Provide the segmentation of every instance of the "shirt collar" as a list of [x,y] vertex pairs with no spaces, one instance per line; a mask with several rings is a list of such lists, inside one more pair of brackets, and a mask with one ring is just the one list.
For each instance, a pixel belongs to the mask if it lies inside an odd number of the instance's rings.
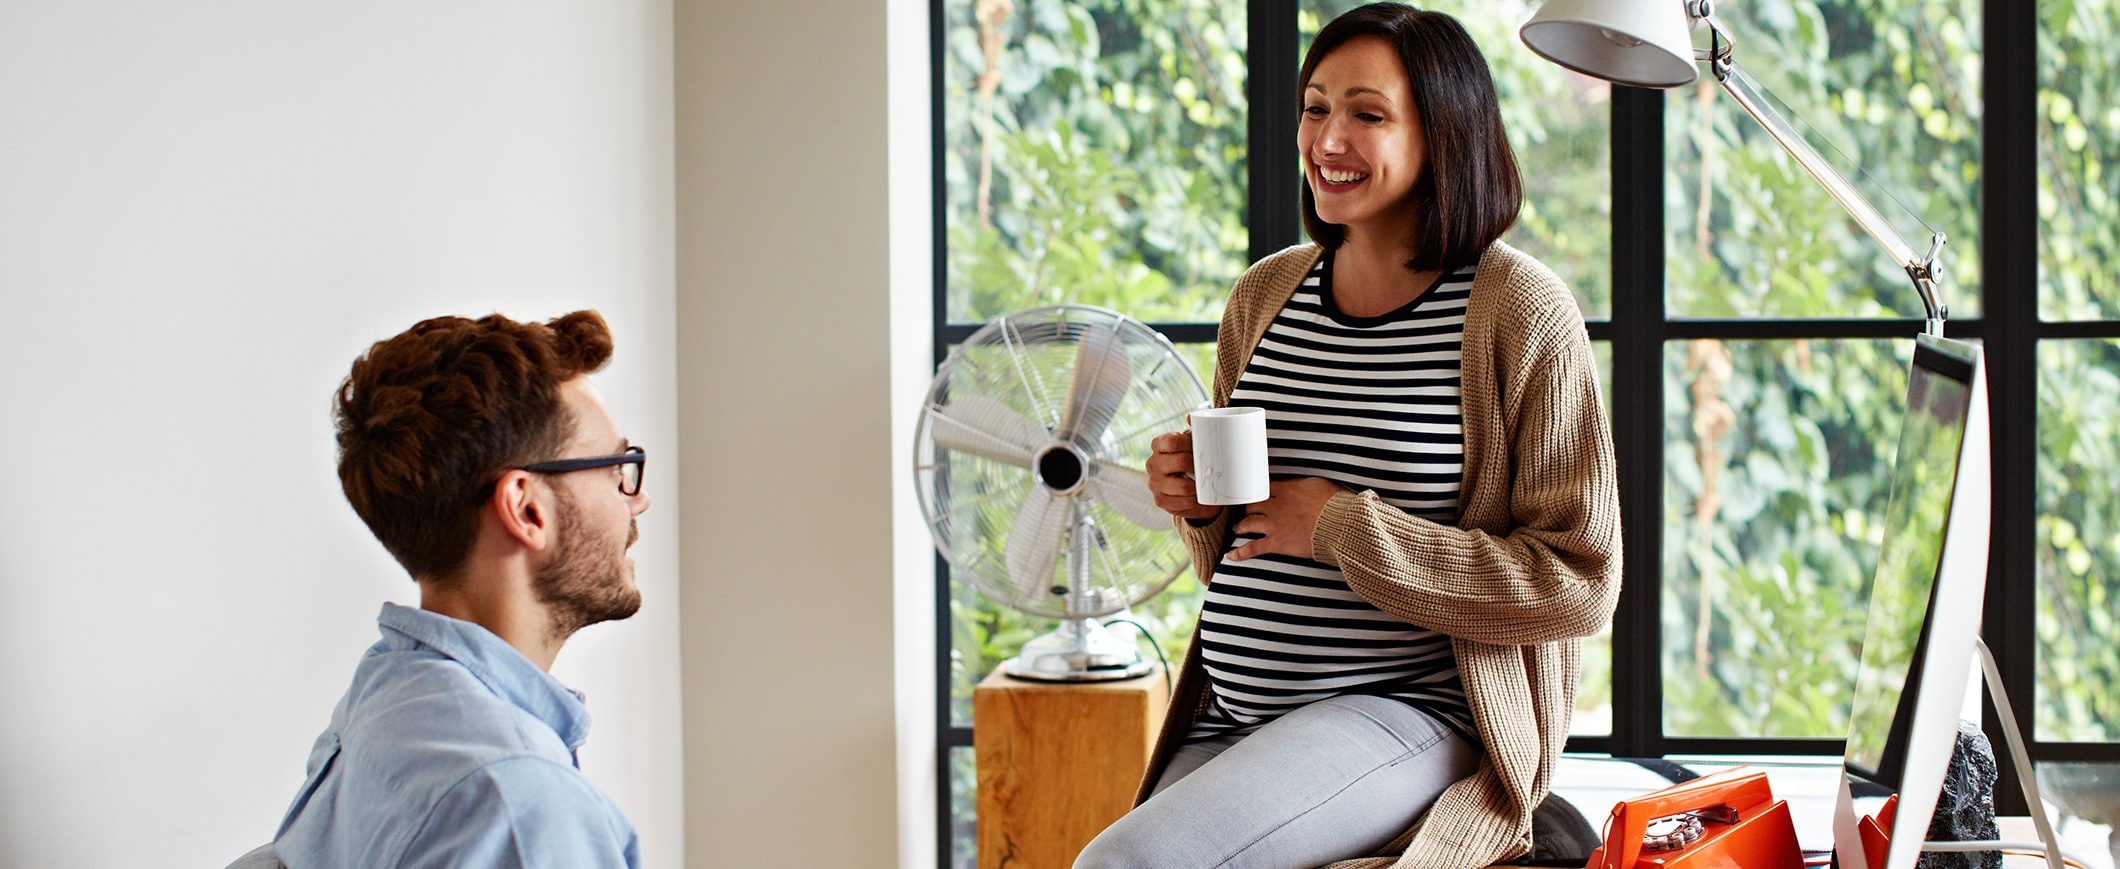
[[572,752],[585,742],[589,719],[583,696],[538,667],[519,651],[481,625],[420,609],[385,602],[377,619],[386,644],[396,636],[439,653],[459,663],[497,695],[549,725]]

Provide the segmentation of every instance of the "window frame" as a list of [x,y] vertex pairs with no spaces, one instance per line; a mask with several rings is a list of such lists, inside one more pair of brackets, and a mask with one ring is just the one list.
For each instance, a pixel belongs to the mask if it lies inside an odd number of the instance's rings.
[[[1665,395],[1661,372],[1666,343],[1691,339],[1905,339],[1921,331],[1919,319],[1722,319],[1673,317],[1665,309],[1664,94],[1615,84],[1610,93],[1612,315],[1586,321],[1591,340],[1610,342],[1613,370],[1612,423],[1619,468],[1626,583],[1613,621],[1611,734],[1570,737],[1566,750],[1636,757],[1701,754],[1838,756],[1842,739],[1676,737],[1664,733],[1661,618]],[[1949,322],[1948,335],[1983,343],[1990,385],[1994,474],[1989,577],[1983,611],[1983,636],[1994,652],[2033,762],[2120,762],[2120,742],[2041,741],[2034,727],[2037,656],[2036,490],[2039,353],[2041,341],[2120,337],[2120,321],[2049,322],[2040,320],[2037,198],[2037,4],[1982,3],[1980,224],[1982,234],[1981,317]],[[1300,241],[1295,112],[1250,111],[1247,124],[1249,254],[1253,261]],[[982,324],[948,322],[944,107],[945,3],[930,0],[935,364]],[[942,867],[951,865],[952,749],[971,747],[973,728],[952,725],[949,565],[937,554],[935,571],[939,857]],[[1298,0],[1253,0],[1247,4],[1249,70],[1294,70],[1299,66]],[[1151,323],[1175,343],[1213,342],[1215,323]],[[1272,104],[1286,76],[1246,75],[1245,96],[1251,106]],[[2017,787],[2001,786],[1995,794],[1999,812],[2020,815],[2028,809]],[[1985,704],[1982,725],[1991,734],[2001,726],[1992,704]],[[2015,773],[2010,756],[1998,754],[2004,783]],[[1658,226],[1652,233],[1622,227]]]

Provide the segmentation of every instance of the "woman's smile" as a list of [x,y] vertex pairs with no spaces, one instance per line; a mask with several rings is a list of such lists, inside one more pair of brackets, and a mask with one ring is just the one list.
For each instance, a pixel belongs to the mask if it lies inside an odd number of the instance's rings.
[[1321,193],[1343,193],[1353,190],[1370,177],[1370,173],[1349,168],[1338,168],[1326,165],[1316,165],[1315,180]]

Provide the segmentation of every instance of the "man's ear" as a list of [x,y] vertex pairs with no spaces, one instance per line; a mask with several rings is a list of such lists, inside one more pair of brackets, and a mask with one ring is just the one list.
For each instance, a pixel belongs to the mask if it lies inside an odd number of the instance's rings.
[[504,475],[496,484],[486,508],[505,533],[531,551],[542,551],[553,541],[556,528],[556,514],[550,490],[529,473],[515,469]]

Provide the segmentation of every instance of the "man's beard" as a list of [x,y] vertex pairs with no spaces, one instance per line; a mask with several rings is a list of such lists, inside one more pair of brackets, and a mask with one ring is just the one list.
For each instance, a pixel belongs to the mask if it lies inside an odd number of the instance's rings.
[[566,494],[559,494],[557,549],[552,560],[534,575],[532,591],[548,610],[553,637],[563,640],[581,628],[595,623],[628,618],[637,612],[642,602],[641,593],[629,579],[625,550],[637,537],[637,523],[629,525],[629,535],[624,544],[589,537],[584,530],[574,503]]

